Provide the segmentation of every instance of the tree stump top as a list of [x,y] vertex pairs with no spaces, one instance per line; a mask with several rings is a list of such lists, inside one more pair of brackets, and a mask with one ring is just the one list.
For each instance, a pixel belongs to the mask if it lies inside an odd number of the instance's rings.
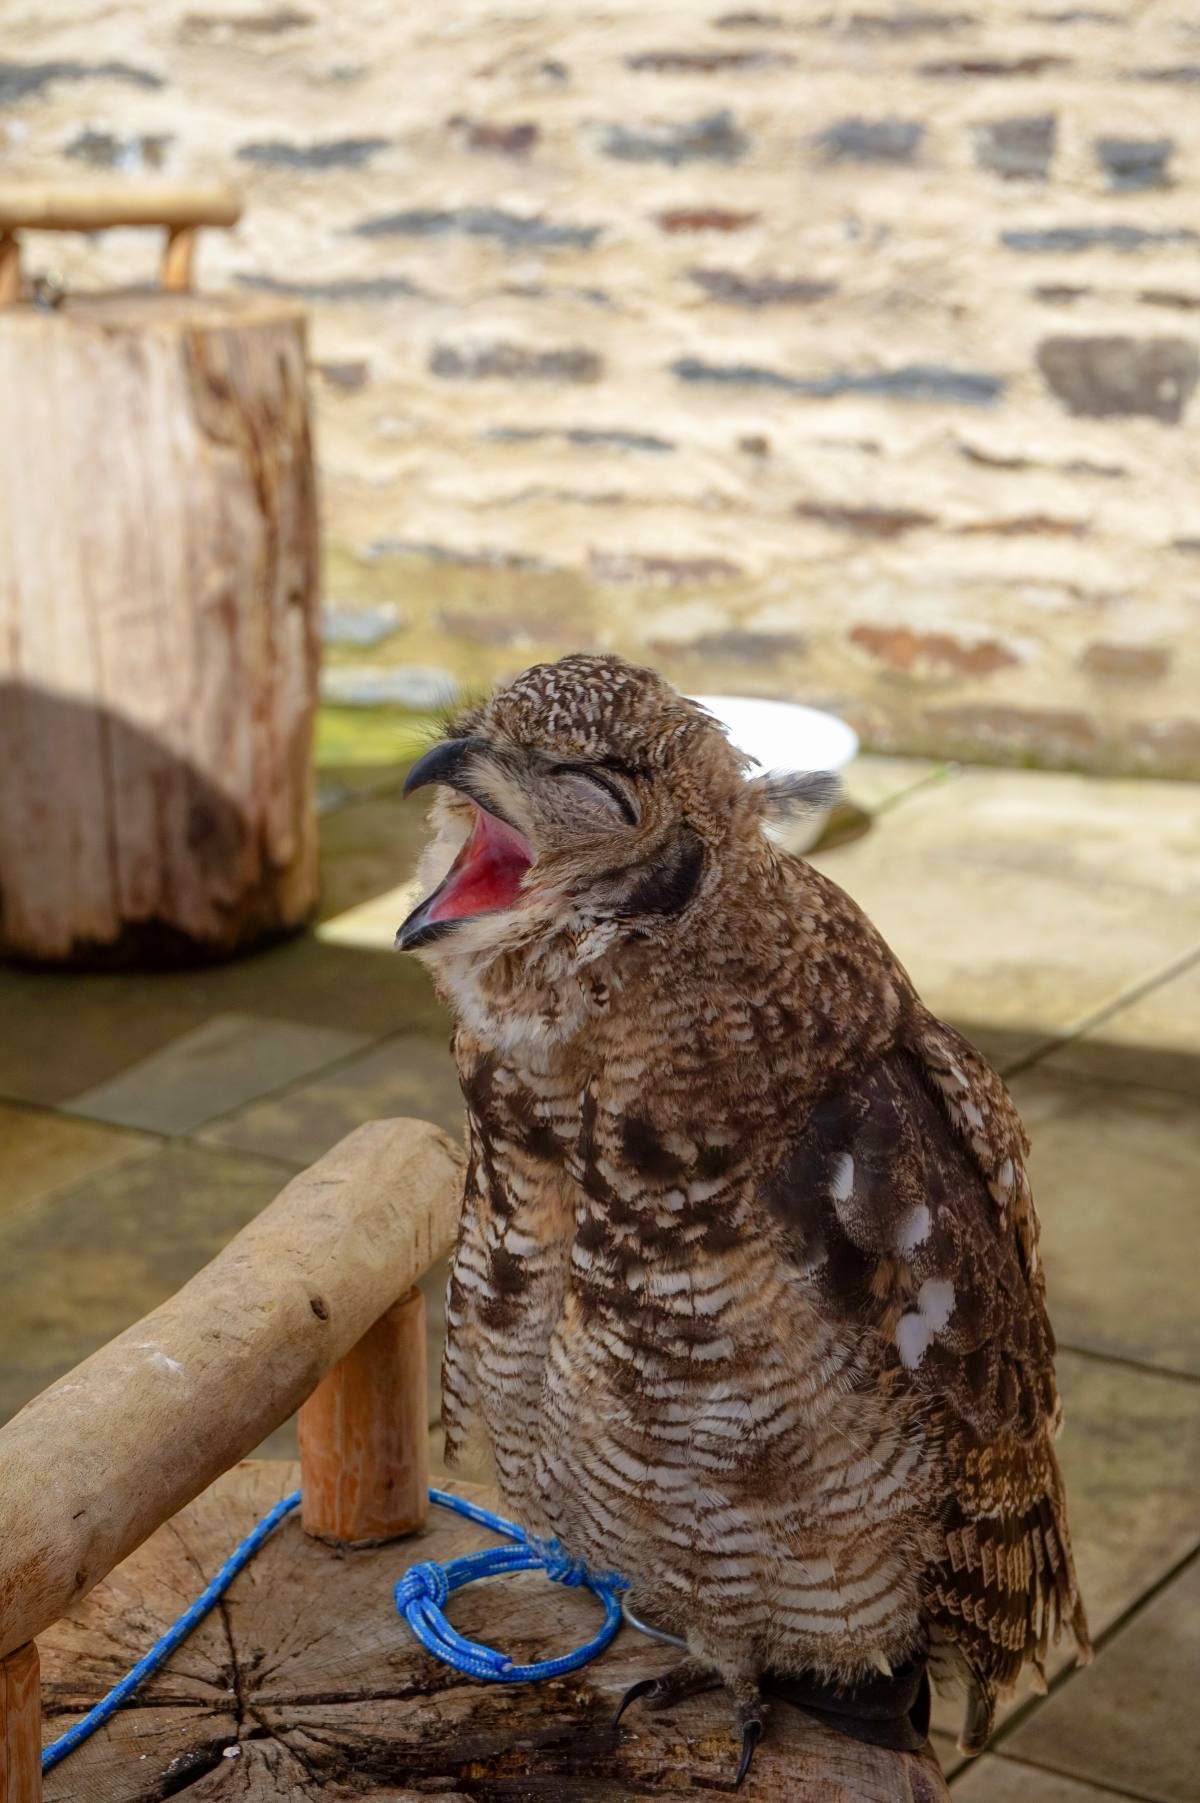
[[[446,1559],[494,1540],[486,1531],[435,1507],[426,1532],[403,1541],[347,1555],[305,1536],[294,1516],[273,1535],[217,1608],[130,1706],[46,1778],[45,1803],[153,1803],[182,1794],[192,1803],[311,1803],[368,1798],[380,1803],[413,1803],[434,1794],[457,1803],[633,1803],[656,1798],[707,1800],[729,1790],[736,1762],[726,1697],[700,1696],[657,1718],[635,1707],[615,1731],[610,1718],[630,1682],[668,1667],[677,1655],[624,1627],[602,1658],[554,1683],[510,1686],[475,1682],[427,1655],[394,1609],[394,1581],[418,1558]],[[245,1461],[169,1522],[41,1640],[46,1739],[54,1739],[117,1680],[181,1612],[254,1523],[299,1481],[298,1466]],[[847,1740],[797,1711],[777,1703],[740,1799],[748,1803],[944,1803],[947,1793],[933,1757],[885,1753]],[[522,1659],[549,1657],[595,1632],[600,1607],[592,1596],[526,1574],[466,1589],[449,1605],[455,1626]]]

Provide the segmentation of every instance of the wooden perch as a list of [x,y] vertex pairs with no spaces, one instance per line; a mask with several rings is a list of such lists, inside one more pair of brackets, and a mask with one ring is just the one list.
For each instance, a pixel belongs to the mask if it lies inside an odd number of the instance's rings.
[[0,304],[13,304],[21,298],[19,230],[93,232],[118,227],[160,226],[167,229],[161,283],[167,290],[184,291],[191,286],[195,234],[203,226],[232,227],[242,215],[242,201],[237,192],[226,184],[186,185],[103,180],[79,184],[0,184]]
[[158,1528],[286,1419],[389,1307],[449,1248],[455,1234],[460,1190],[460,1152],[447,1135],[429,1123],[392,1119],[362,1126],[299,1177],[176,1295],[31,1402],[0,1432],[0,1488],[4,1517],[0,1545],[0,1660],[55,1622]]

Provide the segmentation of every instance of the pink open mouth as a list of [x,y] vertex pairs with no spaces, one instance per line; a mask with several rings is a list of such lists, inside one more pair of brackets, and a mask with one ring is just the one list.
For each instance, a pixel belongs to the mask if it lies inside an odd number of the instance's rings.
[[509,908],[522,897],[521,879],[534,862],[534,851],[521,833],[473,803],[475,816],[470,836],[460,850],[446,876],[433,894],[411,914],[397,933],[397,945],[403,949],[415,949],[439,936],[452,923]]
[[511,906],[521,894],[521,879],[534,860],[532,850],[522,834],[476,805],[473,829],[423,916],[428,924],[449,922]]

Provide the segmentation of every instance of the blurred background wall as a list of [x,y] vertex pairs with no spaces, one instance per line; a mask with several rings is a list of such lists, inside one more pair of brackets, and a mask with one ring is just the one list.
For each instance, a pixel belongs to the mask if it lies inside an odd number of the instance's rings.
[[[682,5],[278,0],[7,0],[0,30],[0,164],[4,178],[235,173],[249,199],[241,228],[204,239],[202,283],[296,294],[312,307],[334,693],[425,701],[444,670],[470,682],[582,644],[653,659],[686,688],[795,696],[843,711],[876,747],[1105,769],[1200,775],[1200,399],[1200,17],[1192,0],[1083,4],[1065,0],[777,0]],[[86,287],[151,277],[156,252],[141,233],[31,241],[26,261]]]

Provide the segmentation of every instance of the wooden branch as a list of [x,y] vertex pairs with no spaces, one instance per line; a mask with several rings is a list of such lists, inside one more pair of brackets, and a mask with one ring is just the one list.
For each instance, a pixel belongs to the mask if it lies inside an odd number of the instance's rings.
[[299,1444],[302,1473],[302,1520],[306,1532],[337,1545],[373,1545],[413,1532],[424,1523],[428,1512],[429,1446],[427,1420],[425,1299],[416,1287],[391,1307],[324,1379],[299,1410]]
[[197,234],[196,228],[187,226],[169,227],[165,241],[161,273],[161,284],[163,289],[170,292],[187,292],[192,286]]
[[41,1747],[40,1666],[36,1647],[31,1641],[0,1661],[0,1803],[42,1803],[42,1785],[40,1763]]
[[176,1295],[31,1402],[0,1433],[0,1659],[56,1621],[148,1536],[290,1415],[399,1294],[403,1294],[452,1244],[458,1211],[461,1155],[447,1135],[428,1123],[399,1119],[364,1125],[299,1177]]
[[0,229],[92,231],[124,226],[164,226],[173,228],[207,226],[231,227],[241,218],[242,204],[239,194],[226,184],[182,185],[100,180],[81,184],[0,183]]

